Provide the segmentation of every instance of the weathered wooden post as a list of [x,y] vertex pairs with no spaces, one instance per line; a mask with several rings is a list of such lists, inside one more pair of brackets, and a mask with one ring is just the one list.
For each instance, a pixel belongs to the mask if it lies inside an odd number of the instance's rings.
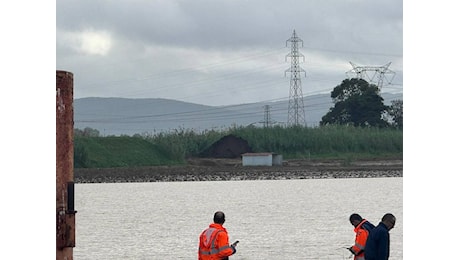
[[73,165],[74,161],[73,157],[74,153],[73,148],[73,76],[71,72],[57,70],[56,73],[56,260],[73,260],[73,247],[75,247],[75,222],[74,195],[74,181]]

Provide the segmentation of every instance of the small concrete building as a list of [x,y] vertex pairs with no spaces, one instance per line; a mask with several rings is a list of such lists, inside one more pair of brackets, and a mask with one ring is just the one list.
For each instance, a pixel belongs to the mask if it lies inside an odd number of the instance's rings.
[[281,166],[282,164],[282,155],[277,154],[273,153],[245,153],[243,154],[242,155],[242,165],[245,166]]

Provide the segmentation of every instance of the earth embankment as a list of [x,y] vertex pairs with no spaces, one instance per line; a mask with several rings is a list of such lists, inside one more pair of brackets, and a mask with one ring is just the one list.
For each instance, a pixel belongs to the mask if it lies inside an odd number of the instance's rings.
[[403,177],[403,160],[371,160],[347,162],[338,160],[324,160],[320,161],[302,160],[291,160],[284,162],[282,166],[241,166],[241,159],[190,159],[186,165],[180,166],[158,166],[138,167],[116,168],[78,168],[74,170],[74,179],[76,183],[109,183],[132,182],[162,182],[185,181],[217,181],[240,180],[270,180],[303,179],[346,178],[366,178],[389,177]]

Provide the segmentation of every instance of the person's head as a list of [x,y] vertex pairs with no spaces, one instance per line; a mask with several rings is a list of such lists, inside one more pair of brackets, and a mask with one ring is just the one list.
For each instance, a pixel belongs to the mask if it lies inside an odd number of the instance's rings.
[[362,220],[362,218],[359,214],[355,213],[351,214],[349,219],[351,224],[355,227],[357,227]]
[[396,219],[394,215],[390,213],[386,213],[382,218],[382,222],[390,231],[395,225]]
[[220,225],[224,224],[225,220],[225,214],[221,211],[217,211],[218,212],[215,212],[213,220],[215,222],[213,223],[222,224]]

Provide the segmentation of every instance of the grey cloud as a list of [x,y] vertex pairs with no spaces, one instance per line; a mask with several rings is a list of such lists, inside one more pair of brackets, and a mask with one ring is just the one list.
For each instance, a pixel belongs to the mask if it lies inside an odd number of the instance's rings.
[[[260,87],[271,78],[266,75],[257,73],[264,70],[274,77],[282,76],[290,64],[283,59],[290,50],[284,45],[294,29],[303,40],[305,46],[299,50],[306,56],[306,63],[302,65],[314,81],[306,83],[316,89],[327,89],[337,85],[350,67],[347,62],[352,61],[358,64],[382,65],[392,61],[392,69],[396,70],[402,80],[402,0],[377,1],[361,0],[330,0],[302,1],[254,0],[250,1],[236,0],[227,1],[205,0],[182,1],[162,0],[91,1],[87,0],[61,0],[56,2],[57,50],[57,66],[67,68],[79,75],[78,97],[115,94],[134,96],[138,93],[150,93],[153,85],[159,90],[154,95],[173,95],[174,89],[160,93],[165,87],[180,84],[190,86],[189,95],[199,99],[198,89],[205,97],[207,88],[209,95],[224,93],[225,89],[241,87],[241,80]],[[90,29],[109,32],[113,41],[111,51],[105,56],[81,55],[62,37],[68,33],[79,32]],[[263,53],[268,50],[273,51],[274,57],[264,65],[259,63],[257,68],[249,69],[251,80],[245,74],[235,75],[232,71],[247,71],[251,54]],[[231,63],[226,66],[229,72],[225,73],[213,67],[205,72],[201,68],[207,64],[226,64],[220,60],[212,60],[214,56],[234,59],[237,54],[242,55],[242,62]],[[196,74],[192,75],[190,71],[185,74],[177,73],[183,79],[175,79],[179,83],[171,83],[170,78],[158,76],[165,71],[191,67],[194,62]],[[161,51],[166,47],[168,51],[160,55],[151,50]],[[275,65],[280,66],[279,72],[275,69],[267,69]],[[313,64],[317,59],[321,59],[321,64]],[[139,81],[138,77],[149,79]],[[111,84],[110,89],[105,84]]]
[[[58,26],[64,26],[73,29],[91,26],[98,28],[106,28],[121,36],[135,40],[161,44],[210,48],[238,48],[243,45],[256,46],[268,45],[273,47],[278,46],[280,37],[288,38],[294,29],[314,46],[326,46],[339,43],[345,45],[351,41],[346,39],[359,36],[371,38],[375,38],[379,31],[390,23],[402,24],[402,1],[216,1],[111,1],[109,5],[99,1],[86,1],[71,1],[57,2],[57,18]],[[397,26],[394,30],[402,30]]]

